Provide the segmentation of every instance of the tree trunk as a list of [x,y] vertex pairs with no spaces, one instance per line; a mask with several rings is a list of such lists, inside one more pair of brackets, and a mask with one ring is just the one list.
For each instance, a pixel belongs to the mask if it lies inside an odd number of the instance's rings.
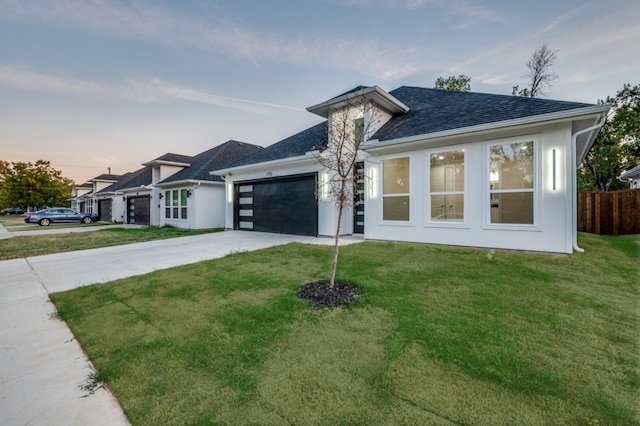
[[329,288],[333,289],[335,284],[335,280],[337,269],[339,253],[339,241],[341,224],[341,220],[343,213],[345,202],[345,181],[343,178],[341,182],[340,195],[340,199],[338,205],[339,211],[337,224],[336,229],[334,247],[334,253],[330,283]]

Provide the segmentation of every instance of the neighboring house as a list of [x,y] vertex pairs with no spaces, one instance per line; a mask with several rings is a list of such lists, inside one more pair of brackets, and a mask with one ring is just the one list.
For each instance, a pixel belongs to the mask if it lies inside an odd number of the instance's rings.
[[190,166],[177,172],[155,184],[159,191],[160,202],[154,208],[158,209],[157,215],[161,218],[161,223],[183,228],[192,229],[225,228],[225,189],[223,179],[219,176],[209,174],[210,170],[227,166],[254,152],[259,151],[262,147],[246,143],[231,140],[194,156]]
[[225,194],[223,180],[218,176],[212,176],[208,172],[212,168],[223,167],[262,147],[235,141],[229,141],[192,157],[173,153],[168,153],[143,164],[143,168],[123,175],[117,182],[93,194],[94,198],[105,216],[100,215],[100,219],[127,223],[160,226],[168,224],[173,226],[190,229],[198,229],[223,227],[225,221],[224,212]]
[[87,183],[75,188],[83,188],[78,193],[71,201],[72,207],[75,205],[78,211],[98,214],[98,205],[95,201],[95,194],[107,187],[114,184],[120,179],[121,175],[103,174],[91,179]]
[[[94,198],[99,206],[99,215],[101,221],[107,221],[123,223],[136,223],[149,224],[150,215],[148,207],[141,212],[141,207],[146,203],[137,203],[140,205],[135,205],[135,201],[127,202],[129,195],[132,200],[136,200],[136,196],[145,199],[149,191],[147,187],[151,184],[151,168],[144,167],[133,172],[126,173],[115,183],[94,194]],[[127,209],[127,205],[134,205],[138,210],[132,209],[130,218]]]
[[94,193],[94,199],[103,206],[103,211],[110,211],[111,221],[135,224],[161,226],[161,218],[158,213],[158,208],[154,208],[154,201],[158,201],[160,193],[154,184],[191,165],[194,157],[171,153],[167,153],[157,158],[142,164],[144,167],[133,172],[127,173],[117,182]]
[[625,172],[617,178],[622,181],[628,182],[630,189],[636,189],[640,188],[640,166],[637,166]]
[[[333,236],[337,219],[337,209],[324,188],[328,172],[320,166],[316,156],[327,146],[332,117],[355,97],[366,97],[368,108],[364,114],[354,118],[374,127],[375,131],[362,146],[365,180],[359,188],[364,196],[364,204],[355,215],[347,215],[342,225],[345,234],[359,232],[370,239],[570,253],[576,248],[576,168],[589,150],[605,119],[609,106],[510,96],[406,87],[387,92],[375,86],[358,88],[307,109],[328,120],[246,157],[228,167],[211,170],[227,179],[227,228],[310,235]],[[367,123],[374,116],[375,122]]]
[[82,184],[77,185],[72,188],[72,198],[70,198],[70,202],[71,208],[77,211],[84,212],[85,205],[80,198],[92,192],[93,190],[93,183],[86,182]]

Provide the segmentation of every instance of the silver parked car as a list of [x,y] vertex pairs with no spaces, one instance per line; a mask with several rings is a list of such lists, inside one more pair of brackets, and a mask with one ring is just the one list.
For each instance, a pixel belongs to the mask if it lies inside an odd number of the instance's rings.
[[88,224],[97,221],[98,217],[96,214],[83,212],[78,212],[69,208],[48,208],[40,211],[27,213],[24,221],[27,223],[37,223],[42,226],[47,226],[53,223],[66,223],[75,222]]

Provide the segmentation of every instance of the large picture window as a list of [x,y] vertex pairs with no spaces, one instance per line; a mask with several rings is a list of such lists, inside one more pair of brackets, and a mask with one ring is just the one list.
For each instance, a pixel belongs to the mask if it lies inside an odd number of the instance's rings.
[[464,222],[465,160],[465,150],[451,151],[434,153],[429,155],[429,189],[430,211],[430,220],[434,222]]
[[535,146],[533,141],[511,143],[489,145],[489,160],[490,220],[490,224],[534,224],[534,192],[535,188],[534,169],[534,152]]
[[165,191],[164,198],[165,196],[165,218],[170,219],[187,219],[187,189],[181,189],[179,190]]
[[410,215],[410,161],[409,157],[404,157],[395,159],[383,160],[383,189],[382,193],[383,203],[383,220],[388,221],[409,221]]

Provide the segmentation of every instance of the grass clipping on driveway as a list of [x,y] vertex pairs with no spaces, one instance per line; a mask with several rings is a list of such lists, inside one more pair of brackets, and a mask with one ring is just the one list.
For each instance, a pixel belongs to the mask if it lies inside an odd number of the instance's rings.
[[341,309],[318,309],[296,296],[301,284],[324,278],[330,269],[331,248],[296,244],[248,253],[52,295],[52,299],[133,424],[517,424],[530,425],[639,424],[640,370],[638,355],[640,322],[638,277],[639,237],[579,236],[586,253],[563,256],[498,251],[490,257],[487,250],[420,245],[366,242],[342,248],[338,279],[358,283],[363,293],[357,303]]

